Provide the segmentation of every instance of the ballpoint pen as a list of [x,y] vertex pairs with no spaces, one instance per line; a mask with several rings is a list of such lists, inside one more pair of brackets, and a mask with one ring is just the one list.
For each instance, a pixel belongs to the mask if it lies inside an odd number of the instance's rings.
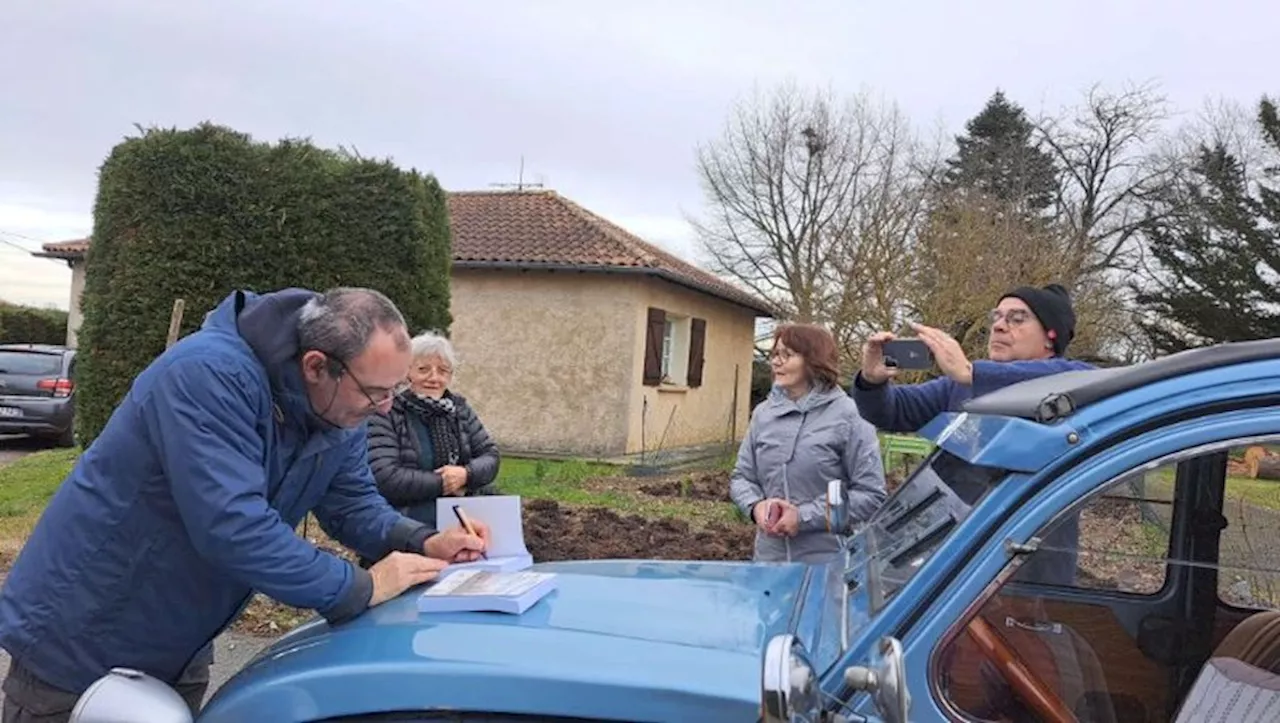
[[[463,513],[459,505],[455,504],[452,508],[461,526],[470,534],[479,538],[479,536],[471,522]],[[483,559],[488,560],[487,554],[483,551],[479,552]]]

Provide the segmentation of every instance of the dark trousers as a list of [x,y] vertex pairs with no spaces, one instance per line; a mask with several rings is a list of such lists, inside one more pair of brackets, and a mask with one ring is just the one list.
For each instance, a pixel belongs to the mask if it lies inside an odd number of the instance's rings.
[[[15,661],[11,661],[9,672],[2,685],[4,699],[0,723],[66,723],[80,695],[56,688],[40,680]],[[193,665],[174,686],[192,710],[193,717],[199,712],[209,685],[209,664]]]

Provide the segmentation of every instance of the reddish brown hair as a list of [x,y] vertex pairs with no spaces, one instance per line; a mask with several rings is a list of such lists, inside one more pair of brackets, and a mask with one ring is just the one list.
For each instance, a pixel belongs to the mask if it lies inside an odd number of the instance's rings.
[[838,352],[834,337],[826,328],[812,324],[789,323],[778,326],[774,333],[773,338],[775,350],[779,342],[803,357],[808,375],[813,381],[829,386],[835,386],[838,382]]

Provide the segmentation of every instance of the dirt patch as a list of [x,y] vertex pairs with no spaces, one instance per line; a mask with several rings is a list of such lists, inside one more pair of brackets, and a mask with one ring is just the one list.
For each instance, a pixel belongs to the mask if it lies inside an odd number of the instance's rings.
[[524,530],[527,547],[536,561],[621,558],[630,559],[703,560],[751,560],[755,527],[746,524],[734,525],[713,522],[701,527],[694,527],[684,520],[669,518],[650,519],[636,515],[621,515],[609,509],[596,507],[569,507],[550,500],[528,500],[524,505]]
[[638,489],[643,493],[651,496],[710,501],[727,502],[732,501],[729,494],[730,472],[722,470],[715,470],[690,474],[679,478],[641,485]]
[[[1080,540],[1078,556],[1079,585],[1087,588],[1118,591],[1137,594],[1154,594],[1162,588],[1165,580],[1165,567],[1162,559],[1166,554],[1168,539],[1167,527],[1156,517],[1144,516],[1142,503],[1135,500],[1101,498],[1091,503],[1080,515]],[[1148,515],[1157,514],[1149,508]]]

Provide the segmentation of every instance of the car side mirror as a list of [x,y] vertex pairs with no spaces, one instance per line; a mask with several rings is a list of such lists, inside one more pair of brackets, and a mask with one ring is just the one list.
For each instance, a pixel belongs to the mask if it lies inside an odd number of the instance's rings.
[[761,723],[818,723],[820,714],[818,681],[803,646],[794,635],[780,634],[770,639],[766,645],[762,665],[761,690]]
[[831,531],[840,534],[845,534],[847,530],[848,514],[843,492],[843,483],[839,480],[832,480],[828,482],[826,500],[828,523]]
[[877,710],[886,723],[907,723],[911,700],[907,689],[904,654],[900,641],[892,637],[885,637],[880,640],[877,654],[868,666],[852,666],[844,672],[844,683],[854,691],[865,691],[871,695]]
[[69,719],[70,723],[193,723],[193,714],[186,702],[173,688],[156,678],[140,671],[126,668],[114,668],[96,681],[79,697]]

